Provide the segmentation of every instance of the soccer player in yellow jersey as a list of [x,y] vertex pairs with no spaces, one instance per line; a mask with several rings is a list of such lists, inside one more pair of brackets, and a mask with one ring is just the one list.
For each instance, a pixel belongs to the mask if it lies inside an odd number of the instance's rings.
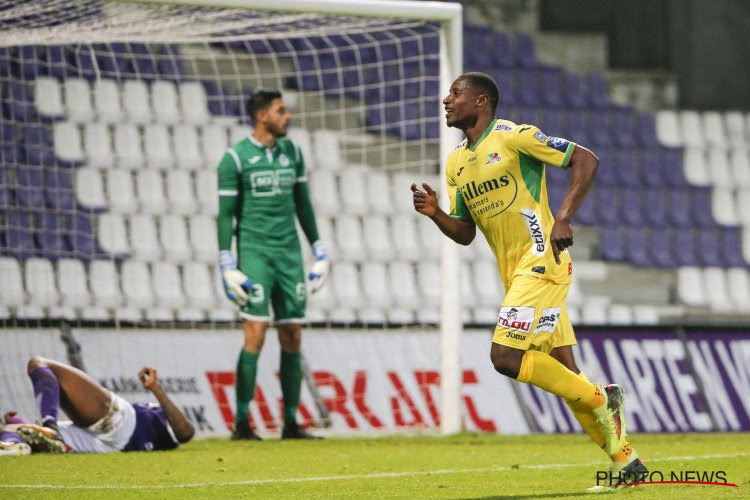
[[[443,101],[447,125],[462,130],[466,137],[447,158],[446,180],[450,199],[450,215],[438,206],[436,192],[426,183],[411,186],[415,209],[433,220],[446,236],[463,245],[472,243],[478,226],[493,250],[506,292],[492,340],[491,361],[498,372],[522,382],[533,384],[564,399],[583,428],[612,459],[613,469],[629,482],[647,469],[626,440],[622,388],[616,385],[603,386],[590,383],[576,365],[571,347],[577,342],[564,304],[574,270],[567,249],[573,243],[572,216],[583,201],[597,170],[599,159],[586,148],[564,139],[547,136],[535,126],[494,118],[500,92],[493,78],[483,73],[465,73],[457,78]],[[548,204],[545,177],[545,164],[570,169],[569,191],[554,218]]]

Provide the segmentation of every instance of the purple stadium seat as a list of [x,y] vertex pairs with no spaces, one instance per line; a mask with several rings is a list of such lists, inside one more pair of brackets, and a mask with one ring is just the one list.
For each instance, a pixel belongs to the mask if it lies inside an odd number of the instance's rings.
[[647,245],[650,259],[653,265],[664,268],[675,267],[674,250],[673,244],[672,231],[662,227],[650,228],[647,241]]
[[263,40],[250,40],[248,41],[240,42],[249,53],[256,54],[267,54],[271,52],[269,45]]
[[0,213],[15,206],[14,192],[7,178],[6,172],[6,168],[4,165],[0,165]]
[[721,249],[724,261],[728,267],[748,267],[748,263],[743,256],[742,243],[742,228],[738,227],[725,227],[720,229],[721,233]]
[[692,230],[685,228],[676,228],[672,234],[674,253],[674,261],[676,266],[693,266],[700,265],[696,249],[695,236]]
[[40,63],[37,51],[37,46],[29,45],[25,45],[11,48],[11,72],[20,79],[27,80],[32,80],[36,78],[40,75]]
[[12,210],[5,213],[5,240],[7,247],[7,253],[15,258],[23,259],[34,256],[36,252],[33,236],[31,218],[29,212],[17,210]]
[[13,165],[19,163],[21,160],[21,152],[19,146],[16,128],[13,123],[4,121],[3,123],[0,123],[0,164],[7,165]]
[[[597,211],[598,209],[596,197],[596,193],[601,189],[606,189],[604,188],[596,188],[590,195],[586,197],[581,205],[574,215],[574,220],[578,223],[585,225],[597,225],[598,216]],[[567,191],[567,187],[563,191],[563,197]]]
[[661,154],[661,172],[665,183],[670,186],[684,188],[690,186],[684,175],[683,162],[683,148],[663,148]]
[[5,102],[6,116],[11,120],[21,122],[38,121],[39,119],[33,99],[33,93],[28,83],[22,81],[12,79],[4,83],[3,88],[3,99]]
[[593,146],[604,148],[611,147],[613,143],[608,117],[603,111],[589,113],[586,122],[587,135]]
[[517,70],[516,73],[517,93],[520,104],[524,106],[540,106],[542,103],[540,90],[537,77],[537,72],[533,70]]
[[522,33],[516,35],[515,42],[515,66],[521,68],[534,69],[540,67],[538,60],[536,59],[534,38],[529,34]]
[[563,107],[565,104],[562,88],[561,70],[555,68],[549,68],[539,71],[539,86],[541,94],[541,98],[544,104],[551,107]]
[[494,65],[492,50],[486,50],[489,30],[476,27],[464,32],[464,62],[465,70],[470,71],[485,71]]
[[73,70],[68,66],[66,46],[61,45],[54,45],[41,48],[40,55],[42,60],[40,68],[43,74],[62,80],[69,76],[73,76]]
[[159,73],[163,79],[169,80],[177,82],[182,81],[184,75],[182,58],[177,45],[167,44],[162,46],[157,55],[157,68]]
[[24,143],[23,147],[25,164],[33,165],[38,165],[49,166],[55,164],[55,157],[49,130],[43,125],[30,123],[25,126],[23,131]]
[[158,74],[154,57],[149,47],[142,43],[130,43],[130,64],[129,62],[130,71],[139,79],[149,81],[155,80]]
[[78,45],[74,46],[67,46],[69,66],[76,69],[76,74],[69,76],[78,76],[90,80],[95,80],[98,76],[98,65],[95,53],[89,45]]
[[125,43],[113,43],[111,44],[97,44],[93,46],[95,57],[102,77],[110,79],[122,80],[128,75],[129,71],[128,51]]
[[42,255],[48,258],[53,259],[64,257],[68,254],[69,249],[63,236],[65,229],[60,219],[57,214],[49,212],[42,212],[36,215],[35,236],[37,247]]
[[590,144],[591,141],[587,133],[586,120],[584,112],[579,110],[572,110],[568,112],[567,125],[564,138],[565,137],[570,140],[583,145]]
[[648,267],[653,264],[649,253],[649,243],[647,240],[645,230],[641,227],[630,227],[626,229],[626,244],[627,258],[629,262],[638,267]]
[[635,138],[639,146],[646,149],[656,149],[661,146],[657,138],[656,132],[655,119],[653,115],[649,113],[639,113],[637,116],[637,123],[634,130],[635,132]]
[[664,178],[662,171],[662,165],[661,158],[657,151],[653,150],[644,150],[641,152],[640,171],[641,177],[646,186],[656,188],[665,186]]
[[620,167],[617,163],[617,159],[611,149],[602,149],[598,150],[594,150],[599,159],[599,166],[596,173],[595,182],[594,180],[596,186],[607,187],[616,187],[618,184],[618,175],[620,175],[617,171]]
[[560,179],[561,175],[553,175],[555,174],[559,174],[559,172],[551,172],[555,169],[551,169],[547,168],[547,194],[549,206],[553,214],[557,212],[563,201],[568,188],[561,182],[550,182],[551,179]]
[[602,186],[597,188],[593,194],[594,196],[596,216],[598,223],[604,225],[613,225],[620,222],[620,218],[622,199],[622,195],[619,189],[610,187]]
[[39,209],[44,207],[43,182],[42,168],[33,166],[19,166],[16,169],[16,180],[17,184],[16,191],[16,199],[20,206],[28,208],[37,208]]
[[615,167],[615,176],[618,185],[628,187],[638,187],[642,186],[642,182],[640,178],[640,167],[632,150],[626,149],[614,150],[613,158]]
[[623,148],[632,148],[636,147],[636,141],[635,132],[636,128],[635,119],[635,115],[631,110],[619,108],[618,109],[609,111],[610,121],[613,141],[616,146]]
[[554,136],[561,136],[565,130],[564,121],[564,111],[556,109],[546,109],[542,122],[537,124],[543,132],[543,133]]
[[711,188],[705,187],[694,187],[692,190],[692,218],[694,223],[702,227],[709,228],[714,227],[716,223],[712,215],[711,200]]
[[69,226],[69,232],[66,234],[68,246],[74,253],[76,257],[88,260],[105,255],[99,248],[94,234],[91,217],[90,215],[78,213],[70,217]]
[[716,266],[723,267],[725,264],[721,250],[721,243],[720,236],[715,227],[710,227],[699,229],[697,233],[697,245],[698,251],[697,255],[700,264],[707,267],[712,266]]
[[[554,167],[547,166],[545,169],[546,181],[549,189],[553,188],[558,188],[562,190],[560,201],[561,202],[569,184],[569,173],[563,169]],[[560,206],[558,204],[556,208]]]
[[600,233],[600,248],[601,258],[606,261],[615,262],[625,261],[626,255],[626,247],[623,234],[619,227],[611,227],[607,226],[602,229]]
[[642,226],[645,222],[644,205],[642,199],[642,194],[640,189],[632,187],[622,189],[621,212],[621,218],[627,224],[633,226]]
[[499,100],[500,106],[504,109],[511,107],[517,106],[519,103],[516,93],[516,86],[512,72],[507,70],[503,70],[497,72],[493,75],[499,88]]
[[493,49],[488,51],[492,54],[495,67],[505,69],[514,67],[514,62],[510,38],[509,34],[496,32],[490,35],[490,42],[489,46]]
[[603,75],[599,73],[595,73],[588,76],[587,81],[587,90],[588,102],[593,108],[604,109],[610,107],[609,96],[608,97],[607,83]]
[[5,47],[0,48],[0,77],[5,78],[9,78],[11,75],[11,59],[9,49]]
[[691,199],[689,189],[672,189],[667,191],[667,217],[671,224],[678,227],[689,227],[694,225],[693,219]]
[[644,191],[644,202],[645,220],[648,225],[652,227],[664,227],[669,225],[667,214],[666,196],[662,189],[654,188],[646,188]]
[[582,108],[586,106],[586,95],[583,88],[583,83],[581,77],[572,73],[563,74],[562,83],[563,81],[563,95],[566,105],[573,108]]
[[72,182],[71,171],[66,169],[47,169],[45,172],[45,188],[44,193],[47,208],[57,211],[62,210],[68,211],[76,208],[76,204],[75,191]]

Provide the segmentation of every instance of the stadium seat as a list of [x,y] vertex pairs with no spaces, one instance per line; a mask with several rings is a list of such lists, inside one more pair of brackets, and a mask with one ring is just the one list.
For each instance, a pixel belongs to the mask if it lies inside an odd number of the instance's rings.
[[167,202],[161,173],[154,170],[138,170],[136,173],[136,190],[142,213],[157,214],[162,214],[167,212]]
[[84,125],[83,145],[83,149],[86,155],[87,167],[108,168],[114,166],[115,162],[114,155],[111,144],[111,140],[108,126],[104,123],[88,123]]
[[38,214],[35,218],[34,228],[36,244],[41,251],[41,255],[53,260],[67,254],[70,250],[63,235],[68,231],[63,218],[56,213],[50,211],[46,211]]
[[65,110],[63,106],[62,91],[60,84],[57,79],[48,77],[39,77],[35,80],[34,91],[34,97],[39,114],[49,118],[57,118],[61,117],[65,114]]
[[725,269],[718,267],[708,267],[703,270],[703,281],[705,288],[707,301],[712,310],[722,312],[728,312],[733,309],[733,305],[730,301],[728,289],[727,277]]
[[363,230],[364,245],[370,259],[384,261],[393,259],[393,251],[394,247],[388,221],[384,215],[369,215],[363,217],[363,222],[362,226]]
[[704,149],[692,147],[686,147],[684,151],[684,173],[687,180],[691,185],[702,186],[707,186],[711,184],[711,179]]
[[420,307],[420,295],[417,290],[415,273],[411,263],[400,261],[394,261],[389,266],[389,279],[392,289],[392,295],[394,304],[398,304],[399,307],[411,310]]
[[365,183],[366,194],[361,203],[366,204],[368,213],[391,214],[393,211],[391,187],[389,181],[387,173],[382,170],[369,169],[366,174]]
[[732,173],[732,177],[736,183],[735,186],[745,188],[750,187],[750,157],[747,150],[743,148],[737,148],[729,151],[729,162]]
[[740,218],[733,191],[730,187],[714,187],[712,191],[711,200],[711,210],[714,218],[718,224],[726,226],[733,226],[740,223]]
[[135,215],[130,217],[129,223],[130,231],[130,245],[134,257],[143,261],[154,262],[160,259],[162,254],[162,250],[158,239],[156,226],[153,215]]
[[82,162],[84,159],[84,153],[82,147],[82,141],[80,131],[77,125],[71,122],[60,122],[55,125],[53,134],[55,155],[59,158],[67,162]]
[[[316,213],[316,223],[318,230],[320,240],[325,243],[329,258],[333,259],[337,259],[339,255],[339,251],[337,245],[334,227],[331,218]],[[299,238],[304,248],[306,239],[300,228],[299,234]],[[308,256],[307,255],[304,251],[302,256]]]
[[129,170],[112,169],[107,172],[107,195],[109,203],[109,207],[112,212],[126,214],[137,212],[138,206],[138,201],[135,195],[133,176]]
[[23,283],[22,276],[21,267],[18,260],[10,257],[0,257],[0,274],[3,284],[0,288],[0,303],[11,308],[20,306],[24,304],[26,295]]
[[57,281],[60,285],[60,295],[62,304],[69,307],[82,308],[89,306],[91,303],[91,296],[87,284],[88,275],[81,260],[76,259],[61,259],[57,261]]
[[184,82],[179,84],[179,102],[183,120],[189,123],[202,124],[210,120],[208,109],[207,97],[205,89],[201,83],[196,81]]
[[[489,306],[495,310],[495,316],[497,316],[497,311],[505,296],[505,292],[500,280],[497,268],[494,262],[486,259],[477,259],[472,264],[471,282],[477,286],[474,292],[473,302],[482,306]],[[463,277],[461,281],[467,281]]]
[[332,172],[325,170],[319,169],[309,175],[309,184],[312,203],[317,213],[328,215],[333,215],[341,212],[341,204],[335,176]]
[[335,230],[336,242],[339,253],[339,258],[357,261],[363,261],[367,255],[367,249],[364,243],[361,223],[358,217],[348,214],[342,214],[335,218]]
[[590,325],[606,325],[608,322],[608,311],[610,299],[605,296],[588,296],[581,309],[581,320],[583,324]]
[[365,183],[368,170],[368,166],[356,165],[351,165],[339,172],[339,181],[342,206],[343,211],[350,214],[359,215],[365,214],[368,210],[368,206],[366,200],[366,188]]
[[420,259],[422,255],[419,241],[418,240],[417,225],[414,216],[410,214],[395,214],[390,220],[391,239],[397,254],[401,260],[412,261],[416,261]]
[[[173,130],[173,148],[175,155],[175,162],[177,167],[185,169],[194,170],[200,169],[204,167],[204,160],[201,154],[200,145],[197,129],[194,125],[184,124],[177,124]],[[215,169],[215,164],[210,166]]]
[[92,90],[89,84],[86,80],[79,78],[68,78],[63,81],[63,90],[68,120],[77,123],[82,123],[92,121],[95,115],[92,99]]
[[208,124],[201,127],[202,154],[206,161],[206,166],[210,168],[216,168],[226,153],[229,146],[227,131],[226,127],[220,124]]
[[127,124],[117,124],[114,129],[114,150],[118,166],[123,168],[138,169],[145,165],[145,160],[141,143],[141,136],[137,126],[129,123]]
[[706,139],[700,113],[692,110],[684,110],[678,113],[678,118],[682,139],[684,144],[689,147],[706,147]]
[[728,147],[729,143],[727,133],[724,127],[725,123],[721,113],[714,111],[708,111],[703,113],[702,118],[702,132],[708,145],[713,147],[724,148]]
[[299,127],[290,127],[288,130],[287,137],[293,141],[301,150],[307,171],[313,170],[317,168],[316,160],[312,143],[311,135],[307,129]]
[[420,215],[416,220],[417,229],[421,247],[421,251],[423,258],[430,259],[438,259],[442,253],[443,237],[442,233],[433,222],[426,217]]
[[184,215],[188,215],[194,213],[198,207],[195,202],[195,196],[192,178],[189,172],[181,170],[167,170],[166,182],[167,198],[169,203],[170,213]]
[[33,302],[30,304],[43,307],[56,306],[59,302],[59,296],[55,282],[55,275],[51,260],[40,258],[30,258],[25,261],[24,266],[24,274],[25,288],[29,297]]
[[198,212],[202,214],[213,215],[218,213],[217,173],[215,169],[203,169],[196,172],[195,177],[195,185],[197,198],[197,202],[199,207]]
[[184,262],[192,259],[192,250],[189,244],[186,225],[184,217],[177,215],[160,216],[160,239],[165,258],[177,262]]
[[106,123],[119,123],[123,121],[124,115],[117,82],[109,79],[97,79],[93,85],[94,105],[97,114],[100,120]]
[[101,247],[104,251],[115,255],[128,253],[130,247],[127,236],[125,221],[122,215],[116,214],[100,214],[97,218],[97,239]]
[[171,262],[159,262],[152,264],[151,275],[151,285],[158,303],[160,306],[172,309],[176,309],[184,307],[186,303],[179,271],[176,265]]
[[666,196],[662,189],[652,188],[644,188],[643,192],[644,204],[644,213],[646,223],[651,226],[661,228],[668,225]]
[[174,82],[163,80],[156,80],[151,85],[151,106],[153,110],[155,120],[160,123],[170,124],[180,122],[182,119],[181,110],[178,103],[178,98],[177,89]]
[[[183,287],[188,304],[194,307],[203,309],[209,311],[217,304],[217,299],[214,293],[215,289],[212,276],[209,267],[205,264],[197,262],[189,262],[183,265],[182,279],[183,277]],[[225,296],[222,291],[222,298]]]
[[361,281],[363,286],[364,298],[365,298],[364,305],[370,308],[387,308],[392,304],[391,299],[391,289],[387,279],[388,278],[385,264],[381,262],[376,262],[368,261],[362,264],[361,271]]
[[613,304],[609,306],[608,311],[607,323],[611,325],[620,325],[625,326],[633,324],[633,311],[630,305],[622,304]]
[[351,262],[337,262],[332,269],[331,283],[336,300],[337,305],[345,308],[356,309],[365,305],[365,301],[358,271],[355,263]]
[[697,187],[692,189],[691,195],[693,224],[697,224],[702,227],[715,227],[715,221],[712,215],[711,206],[711,188],[706,188]]
[[229,145],[232,146],[245,139],[249,136],[251,131],[247,125],[236,124],[229,127],[228,131],[229,135]]
[[728,188],[736,185],[731,166],[727,157],[726,150],[722,148],[712,147],[707,150],[706,156],[707,158],[707,169],[711,184],[715,186]]
[[121,282],[123,291],[127,306],[140,309],[149,309],[153,308],[155,301],[148,265],[144,262],[132,260],[128,260],[122,264],[121,273]]
[[93,210],[102,210],[106,208],[108,203],[105,194],[101,171],[94,168],[81,168],[76,171],[76,180],[75,182],[77,199],[81,205]]
[[707,299],[705,294],[706,290],[703,274],[700,268],[689,266],[677,268],[677,298],[681,303],[691,307],[698,307],[707,305]]
[[172,143],[167,126],[160,123],[145,124],[143,136],[143,141],[145,162],[150,168],[161,169],[168,169],[174,167],[174,152],[172,148]]
[[[657,267],[670,268],[675,266],[675,253],[674,236],[665,228],[652,227],[650,231],[648,231],[646,243],[646,247],[648,254],[647,260]],[[690,263],[695,263],[694,262],[685,262],[685,264]]]
[[122,86],[122,101],[125,114],[129,122],[137,124],[142,124],[151,122],[153,117],[150,102],[148,88],[145,82],[141,80],[126,80]]
[[107,308],[111,308],[119,306],[122,300],[121,293],[118,286],[120,281],[115,265],[114,261],[108,260],[94,260],[89,265],[89,281],[94,305]]
[[341,169],[344,163],[339,144],[339,138],[337,132],[330,130],[321,129],[313,132],[312,136],[312,140],[315,159],[315,164],[317,168],[337,171]]
[[727,271],[727,281],[729,298],[736,311],[744,313],[750,312],[750,278],[747,269],[741,268],[729,268]]
[[188,218],[188,222],[191,245],[196,259],[211,263],[215,263],[218,255],[218,248],[216,224],[214,217],[206,215],[199,215]]
[[747,143],[748,134],[747,132],[744,114],[740,111],[728,111],[723,114],[725,125],[725,129],[729,144],[734,147],[744,147]]
[[[678,113],[671,110],[663,110],[656,113],[655,131],[659,142],[665,146],[676,147],[686,145],[682,135],[682,131],[679,120]],[[689,144],[687,145],[697,146],[697,144]]]

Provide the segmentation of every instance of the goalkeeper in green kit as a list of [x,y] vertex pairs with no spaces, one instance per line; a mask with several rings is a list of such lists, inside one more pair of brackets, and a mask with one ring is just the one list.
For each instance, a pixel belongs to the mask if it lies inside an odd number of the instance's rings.
[[[302,377],[300,346],[301,342],[301,323],[304,318],[307,290],[300,245],[295,225],[295,215],[312,247],[315,260],[309,275],[311,293],[317,291],[327,278],[329,266],[324,245],[319,240],[313,209],[310,201],[303,157],[298,146],[285,137],[290,121],[290,113],[278,91],[259,91],[248,100],[248,114],[256,125],[251,134],[227,150],[218,168],[219,212],[217,222],[220,267],[227,297],[239,305],[243,320],[244,342],[236,367],[236,415],[232,439],[260,440],[250,425],[248,407],[254,395],[258,359],[273,312],[281,349],[280,377],[284,406],[283,439],[304,439],[315,438],[297,425],[296,412],[300,397]],[[237,238],[238,259],[230,251],[234,234]]]

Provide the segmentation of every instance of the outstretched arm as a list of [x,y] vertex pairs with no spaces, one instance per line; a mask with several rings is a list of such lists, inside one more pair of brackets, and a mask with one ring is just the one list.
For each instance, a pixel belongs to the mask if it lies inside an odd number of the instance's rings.
[[194,436],[195,430],[184,414],[172,401],[167,395],[163,388],[158,381],[156,369],[145,367],[140,370],[138,376],[142,383],[142,385],[154,395],[159,403],[177,439],[180,443],[184,443],[190,440]]
[[550,233],[550,240],[554,257],[557,263],[560,264],[559,253],[568,247],[573,245],[573,232],[570,222],[573,215],[583,202],[586,195],[593,181],[600,160],[589,150],[581,146],[577,145],[568,165],[571,172],[568,191],[555,217],[555,222]]
[[461,245],[469,245],[473,240],[476,234],[476,225],[472,219],[451,217],[438,206],[436,192],[426,183],[421,184],[425,191],[420,190],[414,182],[411,187],[413,194],[413,202],[416,211],[431,218],[445,235]]

